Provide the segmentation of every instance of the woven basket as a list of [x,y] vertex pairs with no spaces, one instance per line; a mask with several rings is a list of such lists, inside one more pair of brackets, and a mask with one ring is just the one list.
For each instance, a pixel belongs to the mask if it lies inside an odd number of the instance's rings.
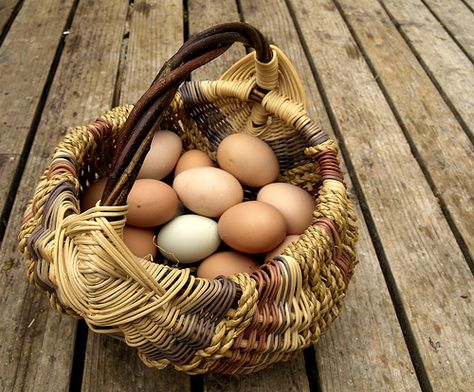
[[[356,262],[354,250],[357,238],[356,218],[344,184],[335,145],[305,113],[306,99],[301,82],[288,58],[276,46],[270,46],[259,32],[247,24],[231,23],[216,26],[192,37],[164,66],[150,88],[135,106],[127,105],[111,109],[92,124],[73,128],[57,146],[49,165],[41,177],[24,215],[19,240],[26,265],[28,280],[47,294],[54,309],[85,320],[93,332],[111,335],[136,348],[145,365],[161,368],[169,366],[190,374],[207,373],[250,373],[285,360],[318,340],[338,315]],[[288,246],[280,256],[266,262],[252,275],[243,273],[211,280],[194,277],[189,268],[179,269],[134,256],[123,243],[122,236],[127,210],[126,199],[158,125],[180,135],[185,149],[199,148],[215,160],[216,147],[226,135],[241,132],[257,135],[271,146],[279,159],[281,172],[278,180],[300,186],[314,195],[315,203],[312,225],[306,229],[297,242]],[[223,53],[236,41],[254,47],[255,51],[242,58],[216,81],[184,82],[190,72]],[[100,205],[81,212],[79,200],[84,188],[98,178],[109,177]],[[254,198],[254,190],[246,188],[246,199]]]

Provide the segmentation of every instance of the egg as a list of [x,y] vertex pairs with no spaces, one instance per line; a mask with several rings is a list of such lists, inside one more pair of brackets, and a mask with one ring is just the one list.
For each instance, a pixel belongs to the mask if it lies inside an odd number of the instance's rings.
[[299,235],[288,235],[283,241],[283,242],[274,249],[269,252],[265,255],[265,260],[271,260],[275,257],[281,255],[284,249],[287,248],[290,243],[295,242],[299,239]]
[[182,152],[182,143],[180,137],[173,132],[165,130],[160,130],[155,133],[150,148],[145,158],[141,168],[136,179],[153,179],[160,180],[162,179],[172,172]]
[[192,263],[204,259],[216,251],[219,246],[221,241],[218,234],[216,222],[209,218],[193,214],[188,214],[177,217],[162,227],[157,236],[157,242],[158,248],[163,256],[169,260],[181,263]]
[[127,224],[140,227],[151,227],[158,226],[170,220],[176,214],[178,207],[178,198],[175,191],[170,186],[163,182],[152,179],[141,179],[134,182],[127,199],[128,207],[127,220]]
[[173,183],[173,187],[186,208],[197,214],[209,217],[219,217],[224,211],[243,200],[243,191],[242,187],[236,178],[222,169],[211,167],[197,167],[182,172],[176,176]]
[[222,140],[217,149],[217,160],[220,167],[235,176],[242,184],[253,187],[261,187],[274,181],[278,178],[279,172],[279,165],[277,157],[269,145],[257,137],[246,134],[237,133],[228,136]]
[[286,235],[286,224],[283,215],[276,208],[269,204],[258,201],[249,201],[235,205],[223,213],[218,222],[218,231],[222,240],[231,247],[242,252],[253,254],[267,252],[274,248],[282,242]]
[[307,227],[311,225],[313,218],[312,214],[315,207],[315,202],[312,196],[305,190],[295,185],[284,183],[273,183],[265,186],[257,193],[257,200],[270,204],[277,208],[282,214],[286,220],[288,234],[301,234]]
[[238,252],[232,251],[226,251],[222,252],[218,252],[208,257],[200,263],[196,273],[198,277],[204,278],[213,279],[221,275],[228,276],[239,273],[246,273],[250,274],[259,268],[259,264],[248,256]]
[[152,229],[140,228],[126,225],[123,230],[123,240],[132,253],[137,256],[143,258],[150,255],[154,258],[157,253],[157,248],[154,243],[154,238],[155,234]]
[[84,192],[81,199],[81,210],[84,211],[95,206],[97,202],[101,199],[107,181],[107,177],[94,183],[87,188]]
[[196,167],[210,167],[214,166],[212,161],[207,154],[197,149],[193,149],[185,152],[186,153],[182,154],[177,163],[175,169],[175,176],[186,170]]

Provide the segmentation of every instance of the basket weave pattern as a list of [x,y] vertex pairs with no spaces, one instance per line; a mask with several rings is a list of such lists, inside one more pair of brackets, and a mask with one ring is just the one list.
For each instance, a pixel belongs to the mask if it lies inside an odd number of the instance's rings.
[[[56,148],[51,161],[41,178],[25,213],[19,238],[29,281],[48,294],[53,309],[85,320],[93,331],[113,336],[136,348],[143,363],[160,369],[170,365],[189,374],[210,372],[229,373],[244,373],[256,371],[285,360],[319,339],[338,315],[356,262],[355,249],[357,238],[356,218],[344,184],[337,156],[337,144],[325,136],[305,112],[306,100],[301,83],[288,59],[278,48],[272,47],[274,56],[269,64],[261,64],[251,53],[235,64],[218,81],[188,82],[182,85],[161,122],[161,127],[175,131],[182,138],[185,149],[200,148],[215,160],[216,147],[226,135],[236,132],[246,132],[262,138],[273,148],[280,162],[281,174],[279,180],[303,187],[315,196],[314,221],[296,242],[285,249],[282,256],[267,262],[253,275],[239,274],[212,280],[196,278],[186,269],[175,268],[134,256],[124,244],[121,236],[126,220],[127,206],[97,206],[86,211],[80,211],[79,197],[86,186],[96,179],[108,176],[118,134],[133,107],[127,105],[110,110],[92,124],[72,129]],[[254,189],[245,189],[246,199],[254,198]],[[266,92],[256,96],[256,86]]]

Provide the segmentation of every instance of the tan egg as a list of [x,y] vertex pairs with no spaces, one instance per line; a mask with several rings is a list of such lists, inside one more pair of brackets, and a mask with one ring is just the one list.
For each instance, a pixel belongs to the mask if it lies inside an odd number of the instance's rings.
[[197,270],[197,277],[204,278],[213,279],[221,275],[226,276],[230,276],[239,273],[246,273],[251,274],[260,267],[258,263],[248,256],[238,252],[230,251],[216,252],[201,262]]
[[228,136],[222,140],[217,150],[217,160],[220,167],[235,176],[242,184],[254,187],[260,187],[270,183],[276,180],[279,174],[279,165],[277,157],[269,145],[260,139],[252,135],[236,133]]
[[81,210],[84,211],[95,206],[97,202],[101,199],[107,180],[107,178],[98,181],[89,186],[84,192],[81,198]]
[[144,228],[135,227],[126,225],[123,231],[123,238],[124,242],[133,254],[139,257],[143,258],[150,255],[155,259],[158,250],[154,243],[154,238],[155,234],[153,230]]
[[127,203],[128,203],[127,224],[140,227],[151,227],[158,226],[165,223],[175,216],[178,208],[178,198],[175,191],[170,186],[163,182],[151,179],[140,179],[135,182],[128,196]]
[[145,158],[141,168],[136,179],[153,179],[160,180],[162,179],[172,172],[182,152],[182,143],[180,137],[173,132],[165,130],[161,130],[156,132],[153,138],[150,149]]
[[212,161],[207,154],[197,149],[193,149],[185,152],[186,153],[182,154],[177,163],[175,169],[175,176],[186,170],[196,167],[210,167],[214,166]]
[[243,189],[237,179],[225,171],[221,169],[213,167],[195,167],[182,172],[174,178],[173,187],[185,207],[197,214],[209,217],[218,217],[229,208],[243,200]]
[[315,207],[315,202],[312,196],[305,190],[297,186],[285,183],[273,183],[265,186],[257,193],[257,200],[270,204],[277,208],[282,214],[286,220],[288,234],[301,234],[307,227],[311,225],[313,218],[312,214]]
[[295,242],[299,239],[299,235],[288,235],[283,241],[283,242],[274,249],[269,252],[265,255],[265,260],[271,260],[275,257],[281,255],[283,251],[290,243]]
[[236,205],[225,211],[218,221],[218,229],[221,239],[231,247],[241,252],[253,254],[267,252],[279,245],[286,236],[286,224],[283,216],[276,208],[266,203],[255,201],[248,201]]

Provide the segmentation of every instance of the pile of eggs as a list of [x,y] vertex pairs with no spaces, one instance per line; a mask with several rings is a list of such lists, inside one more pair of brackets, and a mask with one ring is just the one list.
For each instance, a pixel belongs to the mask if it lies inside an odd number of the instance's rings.
[[[240,272],[250,273],[259,267],[261,261],[268,260],[278,255],[311,224],[314,200],[310,194],[301,188],[290,184],[277,182],[279,171],[278,159],[269,145],[257,137],[246,134],[232,134],[223,139],[217,150],[217,168],[205,153],[199,150],[190,150],[182,153],[183,145],[178,135],[170,131],[160,130],[155,133],[151,146],[127,199],[128,206],[127,221],[123,234],[123,240],[133,254],[139,257],[151,257],[156,260],[159,251],[165,260],[179,266],[197,266],[196,275],[203,278],[214,278],[220,275],[228,276]],[[81,209],[85,210],[96,205],[102,195],[106,179],[102,179],[86,189],[81,200]],[[244,201],[244,186],[259,190],[255,200]]]

